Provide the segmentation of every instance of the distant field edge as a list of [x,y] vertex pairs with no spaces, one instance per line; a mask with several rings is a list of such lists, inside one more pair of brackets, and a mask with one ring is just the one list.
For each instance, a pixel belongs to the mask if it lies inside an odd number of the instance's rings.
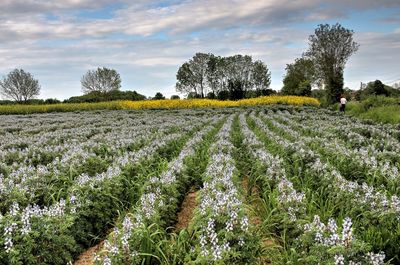
[[235,107],[244,106],[267,105],[279,104],[283,105],[306,106],[320,106],[320,103],[317,99],[309,97],[293,96],[265,96],[262,97],[232,101],[228,100],[224,101],[220,100],[202,99],[163,100],[121,101],[115,101],[92,103],[66,103],[42,105],[4,105],[0,106],[0,115],[44,113],[57,112],[89,111],[92,110],[122,110],[163,109],[185,109],[194,108],[217,107]]

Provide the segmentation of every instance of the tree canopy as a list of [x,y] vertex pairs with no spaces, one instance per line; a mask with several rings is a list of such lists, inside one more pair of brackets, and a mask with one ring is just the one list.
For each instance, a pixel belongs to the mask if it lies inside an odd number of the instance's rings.
[[261,61],[253,61],[251,56],[247,55],[237,55],[226,57],[216,56],[212,54],[196,53],[193,58],[186,62],[178,69],[177,76],[176,90],[185,94],[191,97],[205,97],[206,95],[212,97],[238,99],[244,97],[246,93],[253,90],[260,91],[267,90],[271,81],[271,76],[266,64]]
[[313,61],[316,75],[326,86],[327,98],[328,102],[331,103],[337,102],[343,90],[343,73],[346,63],[352,54],[353,54],[358,50],[359,46],[353,39],[354,32],[341,26],[338,22],[335,25],[321,24],[315,29],[315,33],[309,37],[309,49],[304,55]]
[[40,90],[41,88],[39,84],[38,80],[34,79],[33,75],[27,72],[22,69],[15,69],[0,81],[0,92],[5,98],[12,99],[18,102],[26,102],[31,99],[32,99],[40,94]]
[[165,97],[161,92],[157,92],[153,98],[155,100],[164,100],[165,98]]
[[282,89],[282,93],[286,95],[311,96],[311,86],[314,82],[316,78],[315,77],[315,70],[314,66],[313,61],[307,58],[297,58],[293,64],[287,64],[286,69],[286,73],[283,80],[284,85]]
[[109,92],[115,90],[119,90],[121,86],[121,80],[120,76],[116,70],[103,67],[95,70],[90,70],[82,77],[81,81],[82,91],[86,94],[92,92]]

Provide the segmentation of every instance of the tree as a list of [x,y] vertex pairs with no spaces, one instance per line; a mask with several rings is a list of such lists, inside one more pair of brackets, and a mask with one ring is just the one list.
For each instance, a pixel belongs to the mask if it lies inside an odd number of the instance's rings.
[[309,80],[305,80],[301,82],[300,82],[297,88],[297,90],[295,90],[295,95],[308,96],[312,95],[311,94],[311,84]]
[[18,102],[25,102],[32,99],[40,94],[40,90],[41,88],[38,81],[29,73],[21,69],[15,69],[0,81],[0,91],[3,96],[7,98],[12,99]]
[[[270,85],[270,73],[266,65],[260,61],[253,62],[251,56],[247,55],[236,55],[228,57],[224,57],[216,56],[212,54],[197,53],[194,57],[184,64],[178,69],[177,76],[176,90],[185,94],[189,97],[197,97],[204,98],[205,95],[213,97],[224,97],[239,99],[236,97],[243,97],[250,94],[248,90],[255,90],[259,92],[255,94],[264,94]],[[219,93],[222,91],[228,91],[228,93]]]
[[309,37],[309,48],[305,55],[313,61],[317,76],[326,85],[327,99],[330,104],[334,103],[338,101],[343,90],[343,73],[346,63],[350,56],[358,50],[359,46],[353,39],[354,32],[341,26],[338,22],[336,25],[320,24],[315,30],[315,34]]
[[284,85],[282,89],[282,94],[288,95],[309,96],[311,93],[311,86],[315,79],[315,71],[314,66],[312,60],[305,58],[297,58],[293,64],[287,64],[286,69],[286,75],[284,76],[283,83]]
[[165,98],[165,97],[162,93],[158,92],[157,92],[154,97],[153,99],[156,100],[164,100]]
[[[387,96],[388,93],[387,92],[383,83],[379,80],[375,80],[372,84],[372,90],[375,95],[383,95]],[[368,89],[368,86],[367,87]]]
[[368,83],[365,88],[359,91],[358,95],[361,100],[366,98],[372,95],[382,95],[387,96],[392,93],[390,93],[390,89],[387,89],[383,83],[379,80],[374,80],[376,81],[368,82]]
[[268,69],[266,65],[266,64],[259,60],[253,63],[252,76],[253,84],[257,93],[258,94],[262,94],[261,93],[269,88],[271,81],[271,74]]
[[120,89],[121,85],[121,79],[119,75],[116,70],[103,67],[104,68],[98,68],[95,70],[90,70],[82,77],[81,82],[82,90],[85,94],[96,91],[97,92],[108,92]]
[[207,83],[207,74],[209,59],[211,55],[202,53],[196,53],[194,57],[187,62],[184,63],[179,69],[177,75],[177,82],[176,87],[177,91],[185,93],[196,92],[194,93],[199,94],[203,98],[206,93]]
[[180,99],[179,95],[172,95],[170,99],[175,100],[179,100]]
[[222,58],[219,56],[215,56],[211,53],[210,55],[207,66],[207,80],[210,90],[207,94],[208,99],[211,92],[215,98],[215,95],[222,84],[221,82],[223,74],[222,68],[223,70],[222,63],[223,65]]

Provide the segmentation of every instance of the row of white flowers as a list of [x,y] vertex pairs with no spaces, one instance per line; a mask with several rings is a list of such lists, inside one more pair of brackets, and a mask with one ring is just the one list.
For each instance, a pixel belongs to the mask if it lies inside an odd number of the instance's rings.
[[[0,226],[4,232],[4,249],[8,254],[14,246],[13,237],[21,238],[30,233],[35,233],[32,229],[32,221],[42,226],[52,222],[54,218],[66,218],[66,216],[76,216],[82,206],[91,202],[89,198],[79,191],[86,187],[101,187],[101,183],[107,180],[111,180],[121,174],[123,168],[129,164],[133,164],[144,159],[150,159],[160,147],[166,146],[172,141],[181,138],[183,134],[206,123],[216,117],[204,118],[202,119],[194,119],[191,121],[187,119],[179,125],[184,126],[179,133],[169,134],[170,135],[160,134],[153,136],[154,139],[137,152],[123,152],[123,155],[116,156],[113,164],[104,172],[91,176],[84,173],[76,178],[73,185],[69,187],[62,187],[69,190],[67,197],[57,202],[50,206],[43,206],[32,203],[20,208],[18,202],[13,203],[9,211],[3,215],[0,214]],[[35,170],[39,171],[44,167],[40,166]],[[30,182],[31,185],[35,182]]]
[[[286,149],[291,151],[295,150],[296,154],[304,159],[304,161],[309,161],[306,170],[313,173],[322,180],[323,178],[327,182],[331,183],[335,190],[331,191],[337,195],[335,196],[341,197],[344,204],[349,198],[349,193],[354,195],[352,203],[357,202],[360,208],[372,202],[377,200],[377,196],[384,201],[387,201],[386,197],[377,193],[373,199],[370,193],[364,192],[366,188],[371,192],[371,188],[365,184],[362,186],[357,186],[358,184],[347,180],[340,175],[331,165],[322,163],[319,154],[310,149],[305,143],[301,134],[295,131],[285,130],[285,132],[290,134],[296,140],[292,142],[269,129],[261,119],[257,117],[253,114],[249,116],[263,132],[272,140],[279,143]],[[319,216],[315,216],[313,223],[304,225],[303,229],[304,233],[303,237],[310,234],[314,240],[313,244],[327,246],[327,247],[340,246],[347,248],[351,247],[355,242],[355,238],[353,234],[352,222],[350,217],[344,218],[343,226],[341,230],[342,234],[340,235],[337,234],[338,230],[334,218],[330,218],[327,230],[325,230],[325,225],[320,222]],[[335,264],[360,264],[367,261],[367,264],[383,264],[385,256],[383,252],[377,254],[369,252],[361,256],[361,260],[355,261],[348,257],[347,258],[340,254],[335,257]],[[383,208],[379,208],[376,213],[381,215],[383,210],[389,214],[393,214],[393,209],[388,209],[388,205],[384,205]],[[304,196],[295,196],[295,199],[290,201],[293,203],[292,210],[299,206],[297,198],[306,199]],[[343,190],[343,184],[354,187],[353,191]],[[389,206],[397,208],[397,197],[394,197],[394,202]],[[276,121],[270,123],[279,128],[283,127]],[[271,122],[271,113],[267,116],[263,116],[264,118],[268,117]],[[322,167],[326,172],[321,172]]]
[[[396,195],[389,194],[383,190],[378,190],[372,186],[364,182],[360,184],[355,181],[351,181],[346,179],[335,166],[325,161],[325,159],[319,154],[310,149],[307,144],[309,137],[305,137],[299,134],[291,134],[297,141],[292,142],[272,132],[264,124],[263,126],[264,130],[268,131],[269,135],[275,138],[276,141],[285,142],[284,146],[293,150],[298,150],[297,154],[305,159],[305,161],[310,161],[308,169],[321,178],[333,183],[332,185],[339,194],[345,198],[350,199],[362,208],[367,207],[377,215],[388,214],[396,214],[400,221],[400,198]],[[291,133],[289,130],[285,132]]]
[[215,116],[212,120],[210,125],[203,128],[199,131],[190,139],[186,142],[179,155],[168,164],[167,169],[158,176],[151,177],[146,184],[136,207],[131,210],[124,218],[122,222],[121,228],[115,227],[108,240],[105,241],[104,248],[95,257],[95,262],[101,262],[106,264],[119,263],[119,260],[125,260],[129,259],[131,264],[141,261],[135,259],[137,254],[140,250],[140,239],[144,236],[141,229],[145,226],[150,225],[155,222],[157,222],[157,218],[163,218],[160,214],[161,210],[173,201],[178,199],[171,197],[171,191],[179,184],[180,176],[185,167],[185,160],[190,157],[194,156],[196,148],[203,140],[204,136],[208,134],[214,129],[216,125],[224,116]]

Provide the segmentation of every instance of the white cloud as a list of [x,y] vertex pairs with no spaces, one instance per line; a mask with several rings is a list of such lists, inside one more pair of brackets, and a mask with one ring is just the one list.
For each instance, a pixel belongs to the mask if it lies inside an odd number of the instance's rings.
[[[251,54],[254,58],[264,60],[272,72],[272,87],[277,89],[281,88],[285,65],[301,55],[306,48],[308,35],[312,33],[312,29],[296,28],[296,23],[311,22],[319,23],[323,20],[349,16],[351,11],[355,9],[362,10],[399,5],[399,1],[334,1],[304,0],[292,1],[288,0],[274,1],[270,0],[170,1],[134,1],[122,0],[117,2],[124,4],[124,8],[115,11],[111,18],[82,18],[76,15],[82,8],[94,12],[116,2],[110,0],[79,0],[57,1],[37,0],[17,1],[3,0],[0,21],[0,76],[17,67],[25,68],[33,73],[43,84],[43,97],[56,97],[64,98],[80,93],[80,77],[89,69],[101,66],[113,67],[121,73],[124,89],[135,89],[147,95],[152,95],[159,90],[165,94],[176,94],[173,90],[176,71],[181,64],[197,52],[210,52],[224,56],[240,53]],[[359,81],[375,76],[385,75],[385,71],[400,71],[397,63],[400,59],[398,53],[400,42],[400,30],[389,33],[377,33],[372,32],[356,33],[356,39],[361,45],[359,52],[350,59],[345,72],[346,85],[356,88]],[[48,14],[56,15],[49,20]],[[163,2],[162,8],[158,3]]]

